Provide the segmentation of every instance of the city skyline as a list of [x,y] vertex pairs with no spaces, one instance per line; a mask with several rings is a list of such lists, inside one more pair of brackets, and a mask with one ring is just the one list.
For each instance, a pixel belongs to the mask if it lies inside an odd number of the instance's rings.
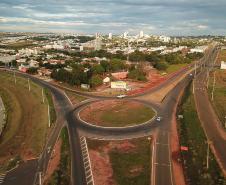
[[8,1],[2,0],[0,3],[0,31],[14,31],[23,32],[27,31],[32,32],[68,32],[90,34],[97,32],[108,34],[110,32],[114,34],[120,34],[127,31],[133,34],[137,33],[141,30],[148,34],[161,34],[182,36],[183,35],[225,35],[226,33],[225,21],[226,13],[223,8],[226,6],[226,2],[222,0],[215,2],[201,0],[197,1],[180,0],[160,1],[153,0],[149,1],[145,0],[139,1],[129,1],[125,0],[121,1],[117,0],[111,1],[103,1],[99,0],[89,1],[82,1],[80,0],[75,2],[70,0],[60,2],[53,0],[48,0],[44,2],[38,1],[22,0]]

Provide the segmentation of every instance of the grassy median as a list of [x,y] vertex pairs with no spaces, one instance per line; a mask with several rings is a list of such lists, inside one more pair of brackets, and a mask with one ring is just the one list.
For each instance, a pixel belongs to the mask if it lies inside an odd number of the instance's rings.
[[192,184],[203,185],[201,184],[210,185],[225,185],[226,182],[216,161],[213,154],[210,151],[209,166],[208,170],[206,166],[207,144],[207,139],[204,132],[198,117],[195,106],[194,98],[192,94],[191,95],[191,90],[190,85],[186,90],[181,102],[178,113],[183,115],[183,119],[178,122],[178,128],[180,136],[180,145],[189,147],[188,151],[181,152],[183,161],[186,180],[188,184]]
[[213,84],[214,72],[211,72],[210,75],[210,81],[208,90],[209,98],[218,117],[221,122],[223,127],[226,129],[225,127],[226,117],[226,71],[224,70],[216,70],[215,73],[216,80],[214,93],[213,100],[212,102],[212,94]]
[[15,161],[15,159],[20,159],[27,160],[36,157],[38,157],[41,152],[45,142],[47,136],[48,122],[47,101],[44,103],[42,103],[42,92],[41,87],[34,83],[30,82],[31,87],[31,91],[29,93],[28,87],[28,83],[27,79],[21,77],[17,77],[17,82],[15,84],[13,75],[5,72],[0,71],[0,79],[1,83],[0,88],[0,93],[4,103],[6,107],[7,118],[6,122],[6,126],[0,139],[0,160],[1,166],[0,170],[8,170],[11,165],[11,161]]

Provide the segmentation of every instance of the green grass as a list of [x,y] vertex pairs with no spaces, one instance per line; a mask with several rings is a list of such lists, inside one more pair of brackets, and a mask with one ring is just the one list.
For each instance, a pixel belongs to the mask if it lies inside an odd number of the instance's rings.
[[193,95],[192,97],[190,86],[185,91],[184,98],[183,96],[182,102],[179,108],[179,114],[181,114],[185,117],[179,122],[178,127],[180,138],[181,145],[189,147],[189,151],[183,151],[182,154],[186,179],[189,184],[206,185],[225,185],[226,182],[216,161],[213,154],[210,151],[209,169],[206,168],[207,141],[206,137],[198,117],[196,110]]
[[226,80],[225,82],[226,76],[226,72],[222,70],[217,70],[216,73],[216,82],[214,94],[214,98],[212,102],[211,97],[211,96],[213,85],[213,73],[210,74],[210,81],[208,91],[209,96],[209,100],[210,100],[217,115],[222,124],[223,128],[225,128],[225,124],[226,118],[225,120],[226,112]]
[[[151,165],[151,151],[150,142],[146,137],[142,138],[138,138],[138,139],[127,140],[131,143],[136,147],[130,151],[129,152],[117,149],[116,147],[110,150],[109,154],[110,158],[110,162],[113,170],[113,178],[117,185],[149,185],[150,183]],[[107,146],[108,147],[107,145],[111,146],[108,141],[87,140],[89,149],[97,150],[103,155],[102,151],[103,147]],[[122,141],[110,141],[110,142],[115,144],[124,142]],[[134,169],[139,169],[137,168],[141,169],[136,172],[133,172]]]
[[52,175],[46,184],[51,185],[66,185],[70,184],[70,182],[71,162],[70,149],[68,132],[66,127],[64,127],[61,132],[60,138],[62,141],[60,157],[60,163],[57,168],[53,173]]
[[113,104],[105,102],[104,109],[102,108],[98,108],[91,110],[89,117],[81,118],[89,122],[99,125],[109,127],[119,127],[135,125],[143,123],[153,118],[155,114],[154,110],[151,108],[141,104],[137,104],[135,105],[128,101],[118,101],[114,103]]
[[4,161],[0,160],[1,166],[0,170],[6,169],[7,165],[7,160],[15,158],[18,156],[23,159],[25,156],[36,157],[40,154],[44,145],[47,133],[48,123],[47,104],[42,102],[41,87],[31,81],[31,92],[28,91],[28,84],[27,79],[17,77],[17,82],[15,85],[13,75],[8,73],[0,71],[0,79],[1,83],[0,88],[0,93],[6,108],[7,119],[6,120],[6,125],[4,129],[3,134],[0,139],[0,148],[4,148],[4,150],[0,150],[0,159],[5,157]]
[[188,65],[189,64],[171,64],[173,65],[168,65],[170,66],[166,69],[166,73],[171,74],[169,73],[173,73]]
[[54,124],[56,120],[56,113],[53,101],[53,98],[51,92],[47,89],[45,89],[44,92],[45,92],[45,96],[48,102],[49,106],[50,116],[50,120],[51,124]]
[[[129,108],[125,105],[121,105],[117,106],[112,109],[107,110],[102,112],[101,120],[106,123],[109,123],[109,126],[125,126],[143,123],[149,120],[153,117],[155,113],[154,112],[151,108],[144,106],[137,108]],[[121,110],[125,110],[126,108],[126,112]]]

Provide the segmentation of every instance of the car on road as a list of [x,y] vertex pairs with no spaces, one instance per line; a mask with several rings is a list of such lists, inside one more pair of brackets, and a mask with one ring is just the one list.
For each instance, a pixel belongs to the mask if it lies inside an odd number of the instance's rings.
[[127,96],[128,95],[125,95],[121,94],[123,95],[118,95],[117,98],[121,99]]
[[155,120],[160,122],[162,119],[160,116],[156,118],[157,119]]

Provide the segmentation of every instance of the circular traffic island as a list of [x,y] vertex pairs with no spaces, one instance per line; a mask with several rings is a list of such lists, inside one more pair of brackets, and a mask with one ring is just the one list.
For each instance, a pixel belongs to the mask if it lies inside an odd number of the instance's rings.
[[103,100],[105,101],[101,101],[95,102],[87,106],[80,111],[79,114],[80,119],[90,124],[91,124],[104,127],[121,127],[132,126],[144,123],[152,119],[155,115],[155,114],[154,110],[150,107],[143,104],[135,101],[121,100]]

